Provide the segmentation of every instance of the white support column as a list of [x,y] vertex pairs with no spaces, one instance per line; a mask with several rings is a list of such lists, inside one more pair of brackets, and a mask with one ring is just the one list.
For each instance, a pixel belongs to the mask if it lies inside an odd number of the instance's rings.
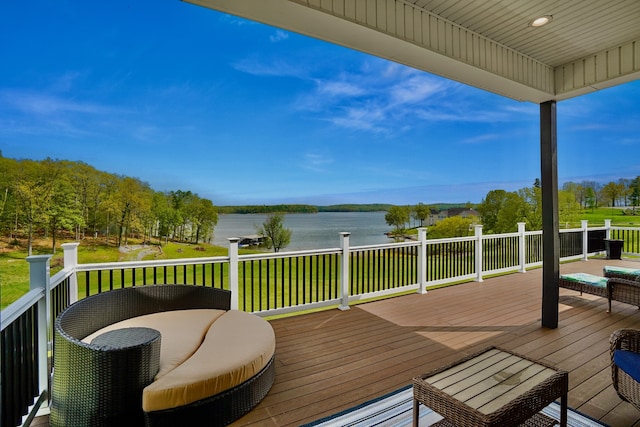
[[231,292],[231,309],[236,310],[240,310],[239,299],[239,289],[238,266],[238,246],[240,239],[238,238],[228,238],[229,244],[229,288]]
[[420,244],[418,251],[418,279],[419,283],[418,292],[420,294],[427,294],[426,286],[427,282],[426,253],[427,255],[426,247],[426,243],[427,229],[422,227],[417,229],[418,233],[418,237]]
[[604,220],[605,224],[605,239],[610,239],[611,237],[611,224],[612,220],[610,219],[606,219]]
[[582,236],[583,236],[582,247],[583,259],[584,261],[588,261],[588,220],[581,220]]
[[71,243],[65,243],[61,245],[64,252],[64,269],[73,269],[73,274],[69,278],[69,289],[70,305],[78,300],[78,289],[76,268],[78,264],[78,256],[77,249],[80,243],[75,242]]
[[482,231],[483,225],[477,223],[474,227],[476,240],[475,251],[475,258],[476,262],[475,266],[476,274],[476,282],[483,282],[483,277],[482,270],[483,260],[482,256],[483,252],[482,239]]
[[519,263],[520,267],[519,272],[526,273],[526,240],[525,231],[526,223],[522,222],[517,223],[518,228],[519,242]]
[[341,240],[341,246],[342,252],[341,256],[340,281],[340,297],[341,301],[339,307],[340,310],[349,310],[349,287],[350,283],[349,278],[350,269],[349,264],[349,240],[350,232],[340,232]]
[[38,356],[38,381],[40,395],[45,391],[48,395],[49,374],[47,361],[48,353],[48,335],[49,327],[53,325],[53,319],[50,319],[51,315],[50,310],[50,260],[53,255],[39,255],[35,256],[30,256],[25,259],[29,262],[30,282],[30,290],[40,288],[44,289],[44,298],[38,301],[36,310],[37,310],[38,345],[39,349]]

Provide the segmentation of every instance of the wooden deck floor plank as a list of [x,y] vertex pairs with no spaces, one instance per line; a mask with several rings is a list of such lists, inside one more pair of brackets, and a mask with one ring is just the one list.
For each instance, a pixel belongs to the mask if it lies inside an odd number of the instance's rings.
[[582,338],[571,343],[544,358],[550,363],[557,364],[568,362],[572,366],[598,355],[599,349],[598,345],[604,340],[608,340],[613,331],[623,328],[632,326],[638,322],[633,316],[619,317],[610,316],[602,321],[589,325],[588,330],[591,333],[586,333]]
[[[600,393],[592,399],[590,401],[591,405],[596,407],[603,412],[602,418],[606,417],[613,412],[616,408],[620,406],[621,400],[620,398],[612,387],[607,387]],[[635,416],[634,421],[638,419],[639,414],[636,409],[634,413]],[[631,407],[631,405],[626,405],[627,407]],[[625,423],[624,425],[629,425],[629,423]],[[620,411],[620,415],[624,412]],[[628,414],[632,414],[629,411]],[[616,425],[621,425],[619,424],[613,424]]]
[[612,399],[617,399],[618,403],[615,407],[602,418],[603,422],[611,426],[633,426],[640,425],[640,413],[634,406],[627,404],[621,404],[618,396],[617,395]]
[[[547,344],[530,353],[532,357],[543,359],[548,362],[554,364],[558,364],[564,360],[578,354],[585,350],[593,349],[594,345],[604,341],[607,341],[612,332],[622,324],[610,317],[606,317],[596,321],[589,320],[589,323],[581,323],[581,328],[575,331],[571,335],[566,335]],[[629,318],[629,322],[638,321]]]
[[[338,405],[344,409],[348,408],[377,395],[383,394],[381,390],[394,390],[399,378],[405,370],[403,365],[387,366],[387,369],[382,370],[374,363],[371,367],[363,367],[353,372],[355,376],[350,379],[343,376],[335,376],[330,373],[324,378],[314,383],[288,390],[279,394],[278,399],[284,399],[284,401],[270,407],[270,411],[279,415],[275,417],[286,423],[293,422],[297,423],[301,421],[300,414],[304,414],[305,418],[311,411],[315,417],[325,411],[325,407],[334,408]],[[291,410],[290,402],[295,402],[296,409]],[[409,376],[404,383],[409,384],[411,379]],[[347,391],[345,385],[349,386]]]
[[409,330],[401,332],[391,330],[383,334],[371,335],[361,339],[362,342],[355,342],[348,345],[341,345],[335,346],[328,342],[324,342],[312,357],[307,356],[303,357],[301,356],[296,359],[289,359],[287,364],[289,371],[295,375],[304,374],[301,370],[308,369],[319,371],[323,364],[327,367],[338,363],[345,364],[353,360],[362,361],[362,352],[374,345],[379,353],[389,352],[397,352],[397,348],[403,348],[414,340],[413,332]]
[[569,378],[570,388],[573,389],[589,380],[593,376],[602,371],[607,369],[610,365],[610,358],[608,349],[600,351],[602,352],[594,357],[592,359],[576,368],[568,371],[570,372]]
[[[609,387],[613,389],[611,385],[611,378],[609,366],[602,366],[602,368],[584,381],[576,385],[571,389],[571,393],[569,395],[569,405],[575,408],[579,408],[582,402],[589,402],[596,396]],[[598,408],[598,412],[593,415],[594,417],[598,419],[607,414],[606,412],[602,412],[602,405],[598,402],[593,401],[591,404],[593,408]]]
[[[294,333],[289,333],[290,329],[285,326],[280,327],[281,324],[287,325],[289,323],[282,323],[287,319],[277,319],[271,322],[278,333],[277,337],[280,345],[284,347],[291,346],[299,346],[300,344],[313,343],[324,338],[333,340],[340,339],[341,336],[348,336],[353,334],[356,329],[366,327],[366,319],[361,319],[353,315],[351,316],[341,316],[337,318],[331,317],[324,318],[317,322],[310,321],[305,319],[305,328],[300,329],[296,329]],[[300,317],[311,318],[314,314],[305,314]],[[282,331],[284,330],[288,332],[283,336]],[[345,317],[348,317],[349,322],[345,322]],[[313,334],[308,333],[313,330]],[[351,310],[347,311],[350,315]]]
[[547,354],[557,351],[567,345],[578,340],[588,332],[589,325],[599,321],[607,321],[603,314],[606,310],[601,310],[597,308],[581,307],[577,312],[573,314],[568,322],[564,321],[565,313],[560,313],[560,327],[553,330],[549,330],[549,333],[542,335],[535,339],[520,347],[519,351],[524,352],[535,358],[543,358]]
[[[612,388],[605,388],[591,399],[584,405],[575,409],[582,411],[588,408],[589,413],[594,415],[597,418],[603,420],[608,417],[610,418],[614,417],[614,410],[619,406],[621,406],[620,399]],[[638,411],[635,409],[635,419],[631,422],[618,423],[618,422],[610,424],[614,427],[621,426],[628,426],[633,424],[638,418]],[[627,412],[625,416],[633,417],[632,412]],[[621,411],[616,418],[620,417],[625,413]],[[626,404],[625,406],[631,407],[631,405]]]
[[[315,372],[301,377],[297,371],[295,375],[280,374],[283,382],[283,388],[288,389],[299,383],[306,383],[316,381],[314,387],[319,387],[325,381],[327,386],[332,386],[336,381],[326,381],[329,377],[344,377],[348,374],[352,374],[354,370],[372,371],[381,368],[388,368],[389,364],[401,365],[409,362],[412,366],[416,366],[416,360],[432,358],[434,353],[442,347],[427,340],[413,340],[412,345],[406,345],[390,351],[379,351],[367,358],[360,358],[352,360],[344,360],[340,363],[332,366],[318,367]],[[406,381],[409,382],[412,377],[408,376]],[[291,378],[288,382],[286,378]]]

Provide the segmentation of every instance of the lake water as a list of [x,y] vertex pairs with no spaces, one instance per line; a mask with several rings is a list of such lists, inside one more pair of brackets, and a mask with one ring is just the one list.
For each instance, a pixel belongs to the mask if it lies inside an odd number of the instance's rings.
[[[292,231],[290,244],[282,251],[330,248],[340,247],[340,232],[350,232],[350,246],[358,246],[393,242],[383,234],[390,231],[392,227],[385,223],[385,212],[321,212],[313,214],[284,214],[284,227]],[[228,238],[257,234],[256,227],[260,227],[267,218],[267,214],[227,214],[218,216],[218,222],[214,231],[214,244],[228,248]]]

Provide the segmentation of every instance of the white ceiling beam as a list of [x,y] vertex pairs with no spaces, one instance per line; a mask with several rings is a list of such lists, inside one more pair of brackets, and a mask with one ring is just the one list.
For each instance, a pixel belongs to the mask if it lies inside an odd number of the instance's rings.
[[555,71],[555,91],[557,100],[562,100],[640,79],[640,38],[599,52],[557,67]]

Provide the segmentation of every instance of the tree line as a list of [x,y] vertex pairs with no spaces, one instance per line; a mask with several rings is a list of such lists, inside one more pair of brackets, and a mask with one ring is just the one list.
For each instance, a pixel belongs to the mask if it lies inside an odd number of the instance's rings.
[[630,206],[635,214],[635,208],[640,206],[640,175],[633,179],[622,178],[617,181],[611,181],[605,184],[599,183],[595,181],[568,182],[563,185],[562,189],[573,193],[576,199],[584,209],[591,209],[603,206],[613,207],[620,206]]
[[[385,219],[397,235],[402,235],[411,217],[422,225],[432,208],[421,203],[414,206],[396,206],[379,204],[363,205],[338,205],[330,207],[299,205],[242,206],[218,208],[209,200],[189,191],[181,190],[158,192],[137,178],[102,172],[83,162],[47,159],[40,161],[4,158],[0,151],[0,233],[15,238],[26,235],[30,255],[34,235],[52,238],[54,252],[59,232],[74,233],[76,241],[91,236],[115,240],[117,246],[126,245],[130,236],[149,241],[153,237],[193,243],[211,240],[219,212],[252,213],[314,213],[320,211],[386,210]],[[498,189],[490,191],[477,207],[485,233],[501,233],[517,231],[517,222],[525,222],[528,229],[542,229],[541,184],[537,179],[532,187],[510,192]],[[592,181],[566,182],[559,191],[559,218],[561,223],[574,224],[582,210],[601,206],[630,206],[629,213],[635,214],[640,202],[640,176],[633,179],[622,179],[603,184]],[[436,238],[460,236],[470,231],[471,219],[449,218],[430,227],[429,237]]]
[[373,212],[386,211],[393,205],[387,204],[346,204],[323,206],[300,204],[279,204],[277,205],[250,205],[228,206],[218,206],[218,212],[221,214],[263,214],[286,213],[307,213],[330,212]]
[[155,191],[146,183],[136,178],[103,172],[83,162],[47,159],[40,161],[3,158],[0,151],[0,231],[9,237],[27,236],[29,254],[31,254],[34,236],[50,237],[55,251],[57,236],[62,232],[73,233],[77,241],[87,236],[113,238],[117,246],[126,245],[131,236],[150,242],[152,236],[168,239],[196,243],[211,238],[218,218],[217,209],[211,201],[189,191],[180,190],[161,192]]
[[[483,233],[494,234],[516,232],[518,222],[524,222],[528,230],[542,230],[542,192],[540,179],[536,179],[532,186],[511,192],[500,189],[489,191],[476,208],[480,216],[479,221],[483,226]],[[636,215],[636,209],[640,204],[640,176],[633,179],[622,179],[603,184],[592,181],[584,181],[580,183],[566,182],[558,192],[559,223],[569,225],[575,225],[583,210],[605,206],[623,206],[628,207],[626,214]],[[414,206],[391,206],[385,216],[387,224],[394,227],[391,236],[400,239],[404,238],[406,227],[412,217],[422,225],[432,208],[420,203]],[[473,221],[471,218],[451,217],[437,222],[428,231],[429,238],[463,237],[471,234]]]
[[[635,215],[636,209],[640,204],[640,176],[633,179],[623,179],[605,184],[600,184],[593,181],[583,181],[582,183],[566,182],[558,192],[558,215],[560,224],[565,224],[569,226],[576,224],[583,210],[595,208],[602,206],[625,206],[629,208],[624,213]],[[504,190],[491,190],[477,207],[485,233],[505,233],[517,231],[517,222],[524,222],[528,230],[542,230],[542,192],[540,180],[536,179],[532,187],[520,189],[514,192],[508,192]]]
[[229,206],[218,206],[218,213],[223,214],[263,214],[286,213],[316,213],[320,210],[316,206],[300,204],[280,204],[276,205],[251,205]]

